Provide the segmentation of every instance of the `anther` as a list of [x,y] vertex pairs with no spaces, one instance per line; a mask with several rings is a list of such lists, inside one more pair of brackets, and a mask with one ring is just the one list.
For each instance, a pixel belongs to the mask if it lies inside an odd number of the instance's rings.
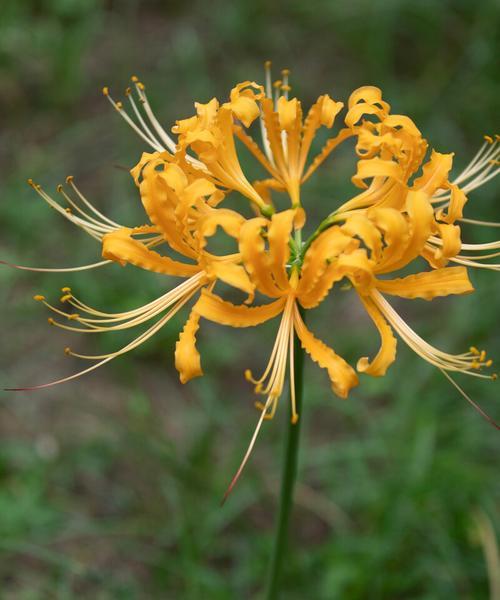
[[266,60],[264,63],[264,67],[266,70],[271,68],[272,62],[270,60]]
[[475,361],[472,361],[471,364],[471,368],[474,369],[480,369],[480,365],[479,362]]
[[290,70],[288,69],[283,69],[281,72],[281,73],[283,77],[287,77],[290,73]]
[[71,294],[66,294],[62,296],[61,295],[60,302],[62,303],[64,303],[73,297],[72,296]]
[[27,182],[31,187],[35,187],[35,186],[34,182],[32,178],[29,178],[27,181]]
[[472,354],[475,355],[479,355],[480,353],[480,352],[475,346],[471,346],[469,349]]
[[66,206],[65,211],[66,213],[71,214],[72,214],[72,212],[71,208],[67,207]]
[[45,296],[38,294],[36,295],[34,295],[33,298],[36,301],[43,301],[45,300]]
[[131,88],[129,87],[127,87],[124,92],[126,96],[129,96],[132,92]]
[[79,313],[74,313],[67,315],[67,317],[70,320],[78,320],[80,317]]
[[63,189],[63,186],[60,184],[58,184],[56,188],[56,191],[59,193],[61,193]]
[[484,362],[484,361],[486,357],[486,351],[484,350],[482,350],[480,354],[479,362],[480,360],[480,362]]
[[277,89],[281,87],[282,83],[282,81],[281,80],[277,80],[273,83],[273,87]]
[[72,175],[70,175],[66,177],[66,182],[67,184],[71,184],[74,178]]
[[494,372],[491,376],[491,379],[494,381],[498,379],[498,375],[495,373]]
[[484,135],[484,137],[485,141],[486,141],[491,144],[495,141],[493,139],[492,137],[488,135]]
[[108,96],[109,94],[109,87],[106,86],[102,88],[102,92],[104,96]]
[[493,362],[493,360],[492,359],[488,359],[485,363],[485,366],[489,368],[490,367],[492,366]]
[[71,348],[69,347],[65,347],[64,349],[64,353],[68,356],[71,355]]
[[290,85],[286,84],[287,85],[282,85],[280,89],[283,91],[288,92],[292,90],[290,89],[292,89]]
[[295,413],[295,415],[294,413],[291,418],[291,422],[294,426],[298,421],[299,419],[299,415]]
[[50,325],[54,325],[55,323],[54,319],[51,317],[50,316],[47,320]]
[[71,288],[67,286],[61,288],[61,292],[65,293],[69,293],[71,292]]
[[120,101],[119,101],[115,103],[115,106],[116,110],[120,111],[123,110],[123,103]]
[[145,89],[145,85],[141,82],[137,82],[137,87],[142,91],[146,90]]
[[132,77],[131,75],[131,81],[135,83],[137,83],[139,81],[137,76],[133,75]]

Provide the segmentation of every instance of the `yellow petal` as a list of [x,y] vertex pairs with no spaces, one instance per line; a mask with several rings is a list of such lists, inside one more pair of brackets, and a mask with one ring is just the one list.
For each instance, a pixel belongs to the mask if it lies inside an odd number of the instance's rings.
[[290,209],[277,213],[272,216],[271,223],[268,230],[269,254],[269,268],[272,273],[277,284],[285,291],[289,286],[288,275],[286,271],[286,265],[290,256],[290,250],[289,241],[294,221],[297,215],[297,210]]
[[[341,111],[344,106],[342,102],[336,102],[327,95],[321,95],[309,110],[304,123],[301,147],[298,162],[298,170],[302,175],[310,148],[317,131],[321,126],[332,127],[336,116]],[[336,145],[345,138],[342,135],[342,140],[339,140]],[[335,143],[332,142],[332,150]],[[324,156],[321,160],[326,157],[326,151]]]
[[147,270],[168,275],[181,276],[190,276],[200,271],[199,265],[192,265],[173,260],[149,249],[141,242],[132,237],[134,230],[127,228],[123,228],[104,235],[102,241],[102,254],[103,258],[118,262],[123,266],[129,263]]
[[449,259],[454,257],[461,251],[461,234],[460,227],[456,225],[437,223],[438,232],[442,245],[435,249],[433,254],[428,252],[424,254],[425,257],[431,265],[436,268],[445,266],[449,260]]
[[193,308],[176,343],[175,352],[175,366],[179,374],[181,383],[185,383],[194,378],[203,375],[199,353],[196,348],[196,333],[199,328],[199,322],[200,316]]
[[320,340],[315,337],[306,327],[300,315],[298,308],[295,308],[294,319],[294,327],[302,346],[315,362],[321,367],[327,370],[331,382],[332,390],[339,396],[343,398],[347,398],[350,389],[358,384],[358,378],[355,372],[349,364],[329,347]]
[[402,175],[401,168],[395,161],[381,159],[376,157],[370,159],[357,161],[357,173],[351,179],[354,185],[361,188],[367,188],[368,186],[364,180],[369,178],[380,177],[390,178],[398,181],[402,181]]
[[390,326],[369,297],[360,295],[360,298],[364,306],[377,328],[379,332],[381,340],[381,346],[375,358],[370,362],[368,357],[364,357],[360,358],[357,364],[357,371],[376,377],[385,375],[388,367],[395,361],[397,341]]
[[376,261],[378,261],[382,252],[382,237],[380,232],[373,222],[364,215],[356,214],[347,218],[344,225],[340,228],[349,235],[359,237],[370,250],[371,252],[371,257]]
[[442,220],[449,224],[453,223],[457,220],[461,219],[463,215],[463,210],[464,206],[467,201],[467,197],[462,189],[453,184],[449,184],[449,187],[451,196],[448,207],[447,214],[441,209],[438,214],[438,219]]
[[430,159],[422,168],[422,175],[413,182],[413,189],[425,192],[431,197],[438,189],[447,187],[448,175],[452,167],[453,153],[449,154],[443,154],[433,151]]
[[253,300],[255,287],[251,281],[248,275],[243,267],[227,261],[211,261],[207,271],[209,276],[213,276],[231,286],[241,290],[249,295],[247,302],[251,302]]
[[434,226],[434,212],[427,193],[420,191],[410,191],[407,196],[406,203],[406,210],[408,214],[410,229],[409,239],[404,251],[399,257],[385,263],[383,268],[377,267],[377,273],[385,273],[390,271],[394,271],[405,266],[420,254],[421,254]]
[[[239,84],[233,88],[230,94],[230,101],[228,105],[234,114],[246,127],[250,127],[251,123],[260,115],[260,110],[256,100],[263,98],[263,88],[254,82],[246,81]],[[253,89],[260,91],[256,94]]]
[[209,210],[206,215],[200,218],[197,225],[199,235],[201,239],[201,248],[206,246],[206,238],[213,236],[216,232],[219,226],[231,237],[238,238],[242,225],[245,221],[244,217],[235,211],[228,209],[219,209]]
[[285,131],[289,131],[294,128],[300,127],[301,124],[298,121],[298,117],[299,113],[298,108],[298,100],[295,98],[288,100],[283,96],[279,97],[277,105],[277,110],[281,129]]
[[[182,234],[175,213],[175,208],[180,202],[178,194],[174,191],[174,186],[180,191],[185,187],[175,176],[179,174],[177,165],[169,165],[166,170],[158,172],[156,167],[164,163],[160,160],[154,160],[144,167],[143,178],[140,184],[141,201],[149,218],[161,231],[164,238],[173,249],[188,257],[196,259],[196,252],[189,245]],[[187,181],[185,176],[182,172],[182,177]]]
[[235,305],[204,289],[203,289],[200,298],[193,309],[201,316],[217,323],[234,327],[248,327],[258,325],[278,315],[282,311],[287,298],[285,297],[268,304],[255,307],[249,307],[245,305]]
[[239,247],[244,265],[257,289],[264,294],[271,297],[278,297],[282,294],[282,290],[277,286],[272,276],[270,269],[269,257],[265,249],[265,242],[262,236],[262,229],[268,225],[268,221],[263,218],[255,218],[247,221],[242,227],[240,232]]
[[406,298],[422,298],[427,300],[431,300],[438,296],[445,296],[453,294],[464,294],[475,291],[469,279],[466,267],[457,266],[455,267],[439,268],[429,272],[424,272],[392,280],[377,280],[376,286],[381,292]]
[[343,252],[355,249],[360,244],[356,240],[342,232],[339,226],[333,226],[320,234],[312,243],[305,254],[304,261],[302,266],[300,279],[297,290],[297,294],[303,306],[309,308],[317,304],[318,296],[323,297],[315,288],[322,278],[332,261],[336,258]]

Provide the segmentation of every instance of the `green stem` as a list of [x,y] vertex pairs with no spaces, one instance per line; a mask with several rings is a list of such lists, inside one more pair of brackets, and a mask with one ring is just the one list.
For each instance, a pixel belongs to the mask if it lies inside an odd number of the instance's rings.
[[[267,592],[266,600],[276,600],[279,596],[280,584],[284,559],[287,547],[288,529],[290,517],[293,505],[293,495],[297,472],[298,455],[299,447],[300,425],[302,420],[304,352],[296,337],[294,347],[294,365],[296,408],[300,418],[294,425],[289,417],[286,438],[281,487],[279,512]],[[303,320],[304,316],[301,310]]]

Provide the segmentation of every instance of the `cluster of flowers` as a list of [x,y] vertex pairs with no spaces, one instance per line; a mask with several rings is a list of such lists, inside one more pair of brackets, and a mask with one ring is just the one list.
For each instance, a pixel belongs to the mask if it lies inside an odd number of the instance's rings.
[[[96,361],[91,367],[52,384],[73,379],[137,347],[159,331],[190,300],[195,301],[175,347],[175,365],[183,383],[203,373],[195,339],[202,318],[233,327],[253,327],[280,315],[280,322],[267,367],[258,379],[247,371],[246,376],[261,396],[259,427],[264,418],[273,418],[288,370],[291,380],[291,422],[299,418],[295,404],[293,360],[295,337],[314,361],[328,373],[334,393],[344,399],[358,382],[358,373],[382,377],[396,357],[396,334],[420,356],[446,374],[455,371],[493,380],[495,375],[482,372],[492,364],[476,347],[456,356],[439,350],[420,338],[391,306],[386,296],[424,299],[473,292],[467,267],[500,270],[490,259],[500,254],[500,243],[462,244],[460,226],[467,193],[498,174],[499,139],[488,138],[467,168],[455,180],[449,180],[453,155],[432,151],[429,156],[427,142],[409,117],[393,114],[378,88],[369,86],[355,90],[349,98],[341,127],[316,153],[312,152],[313,141],[320,128],[333,129],[345,104],[322,94],[304,116],[300,100],[291,97],[287,70],[282,80],[272,83],[269,63],[264,87],[248,80],[233,87],[228,102],[195,103],[196,115],[176,122],[171,135],[161,127],[151,108],[142,83],[133,77],[133,88],[126,91],[131,111],[112,99],[106,87],[103,91],[114,107],[151,148],[131,171],[150,224],[134,227],[123,227],[99,212],[77,188],[71,176],[58,190],[69,205],[65,208],[36,184],[32,186],[54,209],[102,243],[103,261],[73,271],[116,262],[183,279],[182,283],[142,307],[116,314],[91,308],[64,287],[61,301],[72,308],[63,310],[36,296],[59,317],[48,321],[67,330],[88,333],[123,330],[153,321],[152,325],[120,350],[101,356],[80,355],[67,347],[66,354]],[[360,357],[355,368],[311,333],[304,323],[303,311],[317,307],[336,287],[348,280],[380,333],[381,345],[375,357]],[[352,182],[360,191],[328,215],[307,239],[301,237],[307,214],[300,194],[304,183],[338,146],[352,139],[358,161]],[[265,179],[250,182],[238,158],[237,141],[246,148],[266,172]],[[428,270],[396,278],[387,277],[421,258],[425,259]],[[245,293],[239,305],[222,298],[226,285]],[[228,253],[215,253],[211,241],[216,234],[225,236]],[[242,212],[226,207],[225,202],[229,195],[242,206]],[[255,125],[260,125],[261,145],[248,134]],[[251,206],[255,216],[243,216]]]

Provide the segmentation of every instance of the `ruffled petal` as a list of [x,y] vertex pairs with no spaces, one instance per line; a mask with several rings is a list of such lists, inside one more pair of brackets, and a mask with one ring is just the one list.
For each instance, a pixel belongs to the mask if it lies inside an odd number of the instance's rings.
[[245,305],[236,305],[222,299],[218,296],[204,289],[203,288],[200,298],[195,305],[193,309],[202,317],[220,324],[235,327],[248,327],[258,325],[276,316],[282,311],[286,301],[286,297],[280,299],[268,304],[255,307],[249,307]]
[[431,197],[438,189],[447,187],[448,176],[452,166],[453,158],[453,153],[447,154],[443,154],[432,150],[431,159],[422,167],[422,175],[413,181],[413,189],[425,192]]
[[392,329],[369,297],[360,295],[360,298],[366,310],[379,331],[381,342],[380,348],[374,359],[370,362],[368,357],[363,357],[358,360],[357,366],[357,370],[366,374],[377,377],[385,375],[388,368],[395,360],[396,354],[397,340],[393,334]]
[[400,165],[396,162],[375,157],[370,159],[357,161],[357,173],[351,179],[354,185],[360,188],[367,188],[368,186],[364,180],[369,178],[380,177],[389,178],[398,181],[402,181],[402,173]]
[[377,280],[376,285],[377,289],[384,293],[410,299],[418,298],[422,298],[426,300],[431,300],[436,297],[454,294],[466,294],[475,291],[469,279],[466,267],[456,266],[458,267],[451,267],[439,268],[432,271],[419,273],[401,278],[390,280]]
[[247,221],[241,228],[239,239],[239,247],[244,265],[257,289],[268,296],[273,297],[278,297],[282,294],[282,290],[276,285],[271,273],[269,261],[269,257],[265,249],[265,242],[261,232],[269,223],[265,218],[255,218]]
[[382,252],[382,237],[379,230],[370,219],[363,215],[360,214],[351,216],[347,218],[344,225],[340,228],[349,235],[359,237],[369,249],[371,253],[371,258],[378,262]]
[[294,222],[297,217],[297,210],[291,209],[277,213],[272,216],[271,223],[268,229],[269,255],[269,267],[277,284],[285,291],[289,286],[288,275],[286,269],[286,265],[290,256],[290,245],[289,247],[290,236]]
[[421,254],[435,224],[434,217],[434,211],[427,193],[420,191],[409,191],[406,201],[406,210],[408,214],[410,231],[408,242],[402,254],[397,258],[391,261],[386,261],[383,268],[377,267],[377,273],[385,273],[390,271],[394,271],[405,266],[414,259]]
[[102,254],[103,258],[117,262],[123,266],[129,263],[147,270],[168,275],[181,276],[190,276],[200,271],[199,265],[191,265],[174,260],[149,249],[141,242],[133,238],[134,230],[127,228],[123,228],[104,235],[102,241]]
[[253,301],[255,287],[251,281],[248,275],[243,267],[230,262],[212,261],[207,268],[207,275],[212,276],[235,288],[239,289],[248,294],[248,303]]
[[340,397],[345,398],[348,396],[350,389],[358,384],[358,378],[354,370],[345,360],[338,355],[329,347],[320,340],[315,337],[306,327],[300,315],[298,308],[295,307],[294,318],[294,327],[304,349],[319,366],[327,370],[331,382],[332,390]]
[[203,375],[199,353],[196,347],[196,334],[199,328],[199,322],[200,316],[193,308],[176,343],[175,352],[175,366],[179,374],[181,383],[185,383],[192,379]]
[[423,253],[424,257],[428,260],[429,264],[435,268],[443,267],[448,263],[449,259],[454,257],[460,252],[462,244],[460,226],[450,224],[436,223],[441,243],[437,248],[433,249],[426,247]]
[[467,201],[467,197],[463,190],[458,186],[453,184],[449,184],[450,196],[449,205],[446,213],[440,209],[437,214],[437,218],[449,224],[452,224],[463,217],[463,209]]
[[300,278],[297,290],[298,297],[309,294],[324,274],[332,260],[336,258],[343,252],[355,249],[359,244],[356,240],[342,232],[339,226],[333,226],[323,232],[312,242],[305,255]]

